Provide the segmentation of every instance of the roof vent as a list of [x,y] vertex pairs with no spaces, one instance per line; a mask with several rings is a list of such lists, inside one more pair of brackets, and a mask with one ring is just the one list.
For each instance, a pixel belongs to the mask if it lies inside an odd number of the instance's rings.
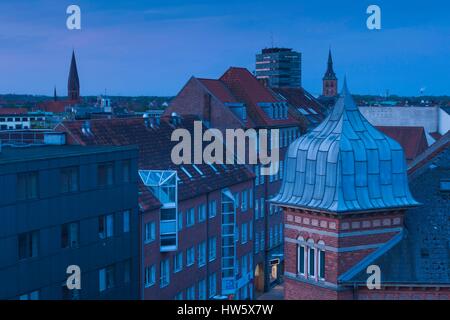
[[177,126],[181,124],[181,118],[176,112],[172,112],[170,121],[172,125],[176,127]]
[[91,136],[93,135],[91,129],[91,124],[89,120],[87,120],[83,122],[81,130],[82,130],[83,135],[87,136]]

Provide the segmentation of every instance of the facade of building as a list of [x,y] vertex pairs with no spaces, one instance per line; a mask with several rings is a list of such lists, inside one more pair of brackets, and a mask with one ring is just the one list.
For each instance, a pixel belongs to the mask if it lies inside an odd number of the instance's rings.
[[[2,251],[0,258],[0,299],[139,299],[139,236],[137,190],[137,176],[130,174],[137,169],[138,150],[134,147],[39,146],[22,148],[3,147],[0,153],[0,183],[2,191],[0,195],[0,247]],[[68,277],[67,268],[73,265],[79,266],[81,289],[68,290],[66,283]]]
[[174,164],[171,158],[172,149],[177,143],[171,141],[172,132],[176,129],[185,129],[193,134],[195,117],[173,115],[159,119],[149,118],[135,118],[64,122],[57,130],[67,132],[68,144],[89,145],[138,145],[140,152],[138,170],[141,237],[141,298],[146,299],[216,299],[223,296],[236,299],[253,299],[253,260],[254,174],[243,165],[199,164]]
[[254,252],[253,267],[255,278],[254,282],[257,293],[267,291],[274,285],[282,281],[283,271],[283,222],[281,211],[267,203],[268,199],[274,196],[279,190],[282,173],[284,169],[284,159],[287,147],[304,129],[301,122],[291,111],[289,104],[272,90],[261,83],[248,70],[241,68],[231,68],[219,79],[201,79],[192,77],[171,103],[165,114],[196,115],[210,128],[217,128],[223,132],[227,129],[279,129],[280,140],[279,144],[280,164],[278,173],[269,176],[259,175],[260,165],[249,166],[255,173],[254,206]]
[[[439,237],[417,229],[428,209],[422,207],[409,190],[406,161],[403,150],[398,143],[373,127],[361,114],[344,84],[344,89],[330,115],[315,130],[295,141],[289,148],[286,169],[290,174],[285,176],[280,192],[271,202],[284,208],[285,220],[285,257],[286,261],[285,284],[285,299],[402,299],[425,298],[436,299],[449,298],[448,265],[448,258],[443,240],[449,231],[437,232]],[[381,273],[380,288],[372,290],[368,288],[367,281],[372,271],[367,273],[369,266],[378,267]],[[434,206],[439,213],[431,220],[448,219],[447,204],[440,203]],[[434,255],[435,261],[422,259],[427,255]],[[434,274],[432,267],[444,269]],[[433,210],[427,213],[428,217],[434,216]],[[445,180],[447,174],[442,174],[440,178]],[[424,183],[420,177],[417,184]],[[428,222],[423,228],[429,230]],[[436,246],[427,248],[428,243]]]
[[301,75],[302,71],[301,66],[301,53],[292,50],[287,48],[266,48],[256,55],[256,78],[272,87],[276,88],[283,87],[300,88],[302,79]]

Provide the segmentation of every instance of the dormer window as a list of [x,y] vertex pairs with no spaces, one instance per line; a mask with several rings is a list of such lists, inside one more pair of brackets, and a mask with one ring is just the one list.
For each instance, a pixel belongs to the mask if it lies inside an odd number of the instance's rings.
[[283,119],[287,119],[288,110],[288,106],[285,102],[275,103],[266,103],[262,102],[257,104],[259,105],[257,106],[261,107],[264,112],[272,119],[278,120]]

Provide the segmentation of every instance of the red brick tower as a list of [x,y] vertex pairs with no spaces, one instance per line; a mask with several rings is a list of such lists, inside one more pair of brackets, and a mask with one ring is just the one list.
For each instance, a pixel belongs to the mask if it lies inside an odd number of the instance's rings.
[[327,68],[326,72],[323,78],[323,91],[322,95],[326,97],[333,97],[337,95],[337,84],[338,86],[336,74],[333,69],[333,62],[331,53],[331,49],[330,48],[329,52]]
[[290,146],[287,156],[285,174],[280,193],[271,201],[284,209],[285,235],[285,299],[353,299],[352,289],[345,285],[346,280],[366,267],[366,262],[384,253],[401,240],[403,236],[403,217],[406,209],[418,204],[411,195],[408,185],[404,152],[399,144],[373,127],[360,113],[344,83],[344,88],[331,113],[316,129],[293,142]]

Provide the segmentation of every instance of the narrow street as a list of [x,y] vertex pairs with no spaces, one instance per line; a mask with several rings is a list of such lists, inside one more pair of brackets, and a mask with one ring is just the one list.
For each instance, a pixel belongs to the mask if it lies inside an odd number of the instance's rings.
[[258,298],[257,296],[257,300],[282,300],[284,299],[284,295],[283,293],[284,289],[283,285],[278,285],[274,287],[270,290],[271,291],[261,294]]

